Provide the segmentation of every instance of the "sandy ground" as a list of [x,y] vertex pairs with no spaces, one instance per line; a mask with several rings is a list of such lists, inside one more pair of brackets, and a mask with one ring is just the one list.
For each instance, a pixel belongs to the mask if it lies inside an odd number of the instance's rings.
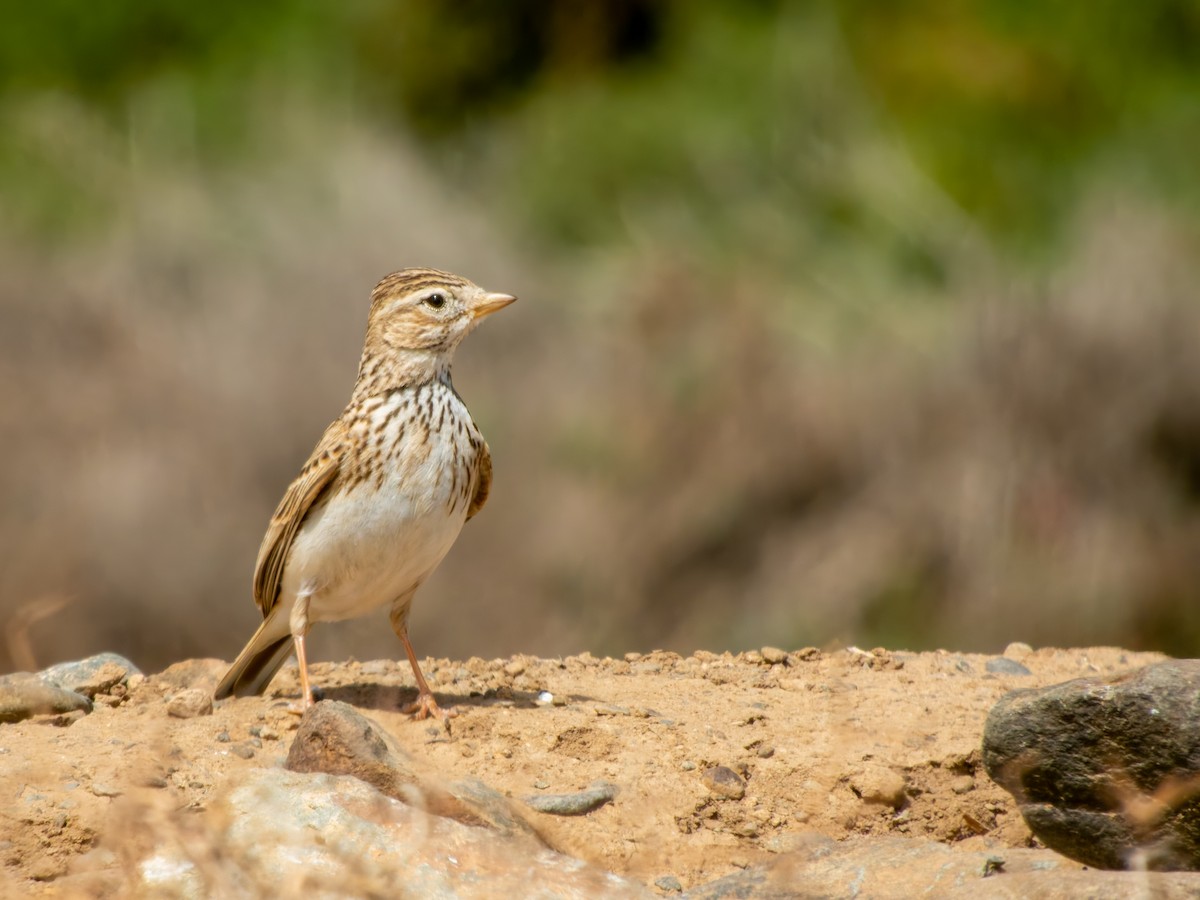
[[[1008,690],[1127,670],[1163,658],[1109,648],[1036,650],[1016,644],[1005,653],[1033,674],[992,673],[997,658],[970,654],[844,650],[680,655],[664,652],[613,658],[428,660],[425,669],[440,699],[458,707],[449,732],[434,723],[412,721],[396,710],[415,695],[408,666],[389,660],[313,667],[325,697],[350,702],[383,726],[434,778],[476,778],[512,797],[577,791],[601,779],[619,785],[616,800],[586,815],[567,818],[530,813],[557,848],[649,885],[671,875],[686,889],[783,853],[814,833],[841,840],[857,835],[905,835],[977,850],[1035,846],[1011,799],[981,771],[979,746],[984,720],[992,704]],[[99,697],[92,714],[69,722],[61,718],[0,725],[0,886],[17,895],[67,895],[79,872],[141,858],[166,827],[187,830],[252,768],[281,765],[299,720],[286,709],[299,690],[294,668],[285,668],[264,698],[229,700],[209,715],[181,719],[168,714],[168,700],[186,686],[211,689],[224,663],[194,659],[137,682],[124,696]]]

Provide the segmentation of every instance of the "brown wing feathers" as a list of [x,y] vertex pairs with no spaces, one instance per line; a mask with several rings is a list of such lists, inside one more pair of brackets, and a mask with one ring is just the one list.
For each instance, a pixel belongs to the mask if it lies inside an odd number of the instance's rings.
[[473,517],[483,508],[487,501],[492,481],[492,462],[489,449],[485,441],[483,442],[480,450],[477,465],[478,473],[478,483],[475,494],[468,509],[467,517],[468,521]]
[[273,516],[260,548],[255,569],[253,584],[254,597],[264,616],[269,614],[278,597],[284,570],[292,544],[306,515],[337,477],[341,467],[341,460],[345,451],[344,426],[340,420],[333,423],[326,431],[300,475],[289,487]]

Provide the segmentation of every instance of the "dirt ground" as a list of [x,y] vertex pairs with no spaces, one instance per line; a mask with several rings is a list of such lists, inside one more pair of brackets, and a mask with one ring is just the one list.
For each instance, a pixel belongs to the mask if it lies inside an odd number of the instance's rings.
[[[992,704],[1008,690],[1135,668],[1163,657],[1108,648],[1036,650],[1014,644],[1005,655],[1033,673],[984,655],[817,649],[681,656],[666,651],[606,660],[592,657],[428,660],[425,669],[440,699],[458,708],[448,733],[435,723],[411,721],[396,710],[415,695],[408,665],[389,660],[315,665],[314,675],[326,698],[348,701],[382,725],[431,775],[449,780],[473,777],[514,798],[580,790],[601,779],[619,786],[615,800],[586,815],[560,818],[531,812],[556,848],[649,885],[672,876],[684,890],[785,852],[814,833],[840,840],[857,835],[905,835],[977,850],[1035,846],[1010,797],[988,780],[981,767],[979,747],[984,720]],[[224,702],[211,714],[182,719],[168,714],[168,700],[186,686],[211,689],[224,663],[194,659],[134,683],[123,696],[100,696],[91,715],[0,725],[0,887],[15,895],[70,896],[79,891],[81,873],[142,860],[167,827],[191,834],[218,797],[256,767],[281,766],[299,721],[286,707],[299,692],[294,666],[279,675],[266,696]],[[149,809],[159,818],[145,829]]]

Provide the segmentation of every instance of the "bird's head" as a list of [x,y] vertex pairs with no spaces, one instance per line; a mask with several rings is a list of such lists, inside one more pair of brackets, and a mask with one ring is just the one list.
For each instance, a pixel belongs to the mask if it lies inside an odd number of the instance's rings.
[[507,294],[488,292],[471,282],[453,274],[427,268],[409,268],[391,274],[382,279],[372,293],[367,336],[367,347],[375,346],[377,352],[412,352],[417,354],[450,355],[465,336],[486,316],[512,303],[516,298]]

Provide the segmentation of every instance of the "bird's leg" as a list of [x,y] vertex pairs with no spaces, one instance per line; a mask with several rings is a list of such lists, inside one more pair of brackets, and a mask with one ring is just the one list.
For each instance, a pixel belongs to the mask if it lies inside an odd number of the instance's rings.
[[401,712],[413,715],[414,719],[421,720],[431,716],[441,719],[444,723],[450,718],[457,716],[457,711],[452,709],[442,709],[437,703],[420,669],[415,654],[408,637],[406,625],[400,625],[395,629],[403,645],[413,671],[418,690],[418,696],[414,702],[404,707]]
[[310,626],[308,615],[309,604],[313,591],[312,586],[306,584],[298,593],[290,614],[290,626],[299,668],[302,695],[299,704],[290,704],[287,711],[301,715],[314,706],[314,697],[308,674],[305,646],[305,638]]
[[300,712],[306,711],[314,705],[314,699],[308,675],[305,647],[305,634],[292,635],[299,667],[299,672],[302,695]]

